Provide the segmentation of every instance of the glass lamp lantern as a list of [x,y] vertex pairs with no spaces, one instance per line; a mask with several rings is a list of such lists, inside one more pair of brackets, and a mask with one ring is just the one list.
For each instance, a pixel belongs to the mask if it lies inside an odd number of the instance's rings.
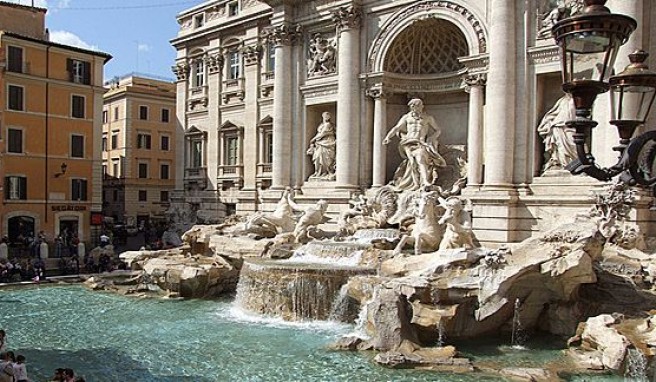
[[552,30],[555,40],[561,51],[563,90],[573,95],[578,115],[582,117],[589,117],[590,111],[597,95],[608,90],[608,82],[620,46],[624,44],[637,26],[637,22],[632,18],[624,15],[614,14],[605,6],[606,0],[585,0],[585,6],[581,13],[564,19],[555,24]]
[[630,63],[623,72],[610,78],[611,112],[611,123],[618,128],[621,144],[628,144],[638,126],[644,124],[650,112],[656,96],[656,73],[650,71],[645,62],[649,54],[641,50],[629,55]]

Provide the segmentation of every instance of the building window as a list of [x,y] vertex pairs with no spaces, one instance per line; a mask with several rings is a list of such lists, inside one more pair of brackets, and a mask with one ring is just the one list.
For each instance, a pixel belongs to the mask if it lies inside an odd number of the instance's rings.
[[228,136],[225,140],[225,153],[224,164],[233,166],[238,164],[238,136]]
[[24,71],[23,58],[23,49],[19,47],[9,46],[8,48],[7,71],[21,73]]
[[71,179],[72,185],[72,200],[80,201],[84,201],[88,200],[87,197],[87,180],[83,179]]
[[234,16],[238,15],[239,11],[239,6],[238,1],[232,1],[227,4],[227,12],[228,16]]
[[107,151],[108,149],[108,138],[106,134],[103,134],[102,141],[102,151]]
[[229,52],[228,57],[229,66],[228,69],[229,70],[228,74],[228,78],[231,79],[238,79],[240,76],[240,56],[238,51]]
[[142,202],[146,202],[147,200],[147,190],[139,190],[138,193],[138,201]]
[[119,136],[118,132],[112,132],[111,139],[111,148],[113,149],[117,149],[118,147],[118,140]]
[[161,122],[166,123],[168,123],[170,119],[170,113],[169,109],[167,109],[163,108],[161,111]]
[[[106,179],[108,175],[108,167],[105,163],[104,165],[103,163],[102,168],[103,179]],[[105,199],[103,196],[103,200]]]
[[139,163],[138,166],[138,175],[140,179],[144,179],[148,178],[148,164],[146,163]]
[[198,168],[203,166],[203,141],[199,140],[192,140],[191,143],[190,168]]
[[204,14],[197,14],[199,15],[194,16],[194,26],[195,28],[199,28],[203,26],[205,21],[204,16]]
[[170,148],[169,144],[170,140],[169,136],[161,136],[161,140],[160,149],[163,151],[169,151],[170,149]]
[[119,107],[117,106],[118,107],[114,107],[114,119],[116,122],[119,118]]
[[149,134],[138,134],[137,137],[137,148],[140,149],[151,149],[151,135]]
[[24,91],[23,87],[14,85],[8,85],[8,110],[23,111],[24,109]]
[[195,87],[199,87],[204,86],[205,78],[205,67],[204,60],[202,59],[198,59],[194,62],[193,71],[193,81],[192,86]]
[[9,128],[8,131],[8,137],[7,152],[12,153],[23,153],[23,131],[18,129],[13,129]]
[[5,199],[10,200],[27,200],[27,178],[22,176],[7,176],[5,179]]
[[112,194],[113,198],[113,201],[116,202],[119,200],[119,195],[118,190],[113,190]]
[[119,162],[116,158],[112,162],[112,174],[115,178],[119,178],[120,177],[119,168],[120,170]]
[[70,77],[70,81],[77,83],[89,85],[91,82],[91,66],[89,62],[79,60],[75,59],[67,59],[67,68]]
[[85,100],[84,96],[72,95],[72,105],[71,114],[73,118],[85,118]]
[[139,119],[142,120],[148,120],[148,108],[149,107],[141,105],[143,106],[139,106]]
[[166,180],[169,179],[169,168],[170,168],[169,164],[161,164],[160,169],[160,179]]
[[78,135],[72,135],[71,138],[71,157],[74,158],[84,158],[84,136]]
[[273,135],[271,131],[269,131],[265,133],[264,138],[264,150],[265,148],[264,156],[263,161],[264,159],[264,163],[271,164],[273,161]]
[[160,202],[163,203],[168,203],[169,201],[169,192],[167,191],[160,191]]
[[102,117],[103,124],[109,123],[108,122],[108,112],[107,110],[103,110]]
[[274,72],[275,70],[275,45],[273,44],[268,44],[267,51],[267,61],[266,59],[267,65],[266,70],[270,72]]

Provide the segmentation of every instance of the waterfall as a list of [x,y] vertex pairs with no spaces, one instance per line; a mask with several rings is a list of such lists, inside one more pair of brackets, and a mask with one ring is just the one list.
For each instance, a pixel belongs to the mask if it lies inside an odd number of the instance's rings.
[[647,375],[648,369],[648,362],[646,357],[643,352],[639,350],[634,348],[630,348],[627,352],[625,359],[625,363],[624,380],[634,382],[646,382],[649,380]]
[[445,345],[446,337],[446,332],[443,319],[440,319],[440,321],[438,327],[438,332],[437,347],[442,347]]
[[520,317],[521,302],[519,298],[516,298],[514,306],[514,311],[512,323],[511,346],[519,348],[523,347],[526,341],[526,336],[523,330]]
[[[367,274],[373,271],[363,268],[330,266],[326,264],[293,263],[268,260],[249,260],[244,263],[237,289],[236,303],[240,308],[263,315],[278,316],[291,321],[314,320],[328,320],[335,309],[335,301],[340,299],[341,290],[351,276],[358,274]],[[348,301],[344,293],[344,300]]]

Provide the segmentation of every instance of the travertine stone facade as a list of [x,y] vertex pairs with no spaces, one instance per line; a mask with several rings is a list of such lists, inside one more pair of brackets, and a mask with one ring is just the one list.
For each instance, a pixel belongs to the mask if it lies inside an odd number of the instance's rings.
[[[206,2],[179,14],[180,33],[171,42],[178,52],[174,70],[177,81],[179,123],[184,133],[185,162],[180,165],[181,189],[212,191],[230,212],[246,213],[255,210],[272,210],[285,187],[295,189],[297,202],[311,204],[322,198],[330,202],[332,215],[346,208],[353,195],[390,183],[401,161],[397,145],[381,145],[391,125],[407,112],[409,99],[422,98],[426,113],[434,117],[442,132],[439,140],[442,148],[462,147],[467,154],[468,185],[464,193],[474,202],[474,230],[483,243],[514,242],[534,235],[551,221],[587,209],[591,201],[590,191],[600,183],[563,174],[551,178],[542,176],[544,149],[535,128],[544,114],[562,94],[558,50],[543,29],[557,2],[550,0],[509,1],[503,0],[408,0],[394,1],[354,0],[218,0]],[[336,143],[336,179],[310,179],[315,167],[306,152],[325,111],[334,116]],[[639,46],[652,51],[656,44],[650,37],[656,7],[646,0],[609,0],[609,8],[638,18],[641,28],[628,43],[625,53]],[[593,150],[602,163],[614,161],[614,153],[607,148],[615,144],[617,134],[608,127],[608,110],[603,94],[595,107],[595,118],[601,123],[593,138]],[[645,208],[650,199],[643,199],[634,219],[641,222],[654,221],[654,215]],[[617,73],[627,62],[618,60]]]

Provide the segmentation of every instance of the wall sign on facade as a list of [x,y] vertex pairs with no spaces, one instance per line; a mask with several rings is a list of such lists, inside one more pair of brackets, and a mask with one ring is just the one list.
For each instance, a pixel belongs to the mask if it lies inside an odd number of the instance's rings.
[[51,207],[52,211],[58,212],[65,211],[86,211],[87,207],[88,206],[80,205],[54,205]]

